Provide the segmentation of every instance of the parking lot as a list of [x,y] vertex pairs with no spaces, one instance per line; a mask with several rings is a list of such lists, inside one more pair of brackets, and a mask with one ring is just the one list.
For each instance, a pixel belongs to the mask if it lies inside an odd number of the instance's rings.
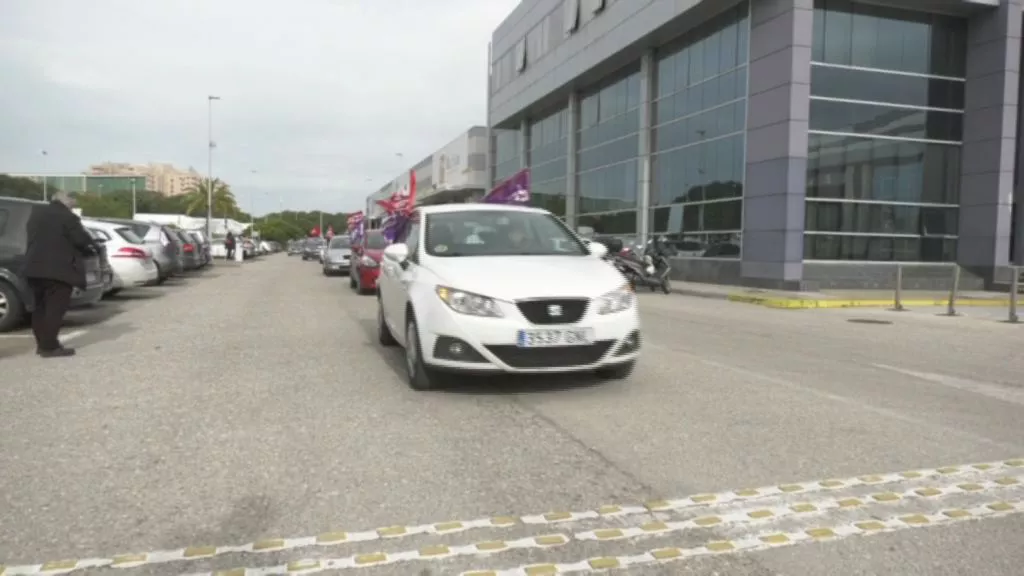
[[1008,575],[1024,571],[1024,328],[974,310],[952,319],[938,310],[779,310],[679,295],[641,294],[645,352],[631,379],[608,383],[589,376],[473,379],[441,392],[416,393],[405,385],[402,352],[377,345],[374,296],[356,296],[345,277],[323,277],[319,265],[277,254],[245,265],[220,262],[204,273],[135,291],[70,316],[65,333],[80,353],[71,359],[40,360],[25,334],[0,336],[0,566],[0,574],[97,573],[262,575],[347,570],[370,574],[555,574],[627,567],[636,574],[823,575]]

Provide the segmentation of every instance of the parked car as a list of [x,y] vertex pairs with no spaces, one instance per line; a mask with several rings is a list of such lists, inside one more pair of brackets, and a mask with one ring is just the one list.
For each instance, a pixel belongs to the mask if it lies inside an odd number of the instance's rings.
[[[0,197],[0,333],[13,330],[20,326],[25,316],[34,306],[31,292],[21,273],[25,260],[27,245],[26,224],[33,210],[46,205],[42,202],[4,197]],[[97,303],[102,297],[104,291],[101,255],[83,257],[86,274],[86,286],[84,290],[77,288],[73,289],[71,307],[88,306]]]
[[180,229],[173,229],[173,231],[177,236],[182,244],[181,250],[183,269],[187,271],[197,270],[202,266],[201,261],[201,248],[197,246],[195,239],[185,231]]
[[341,273],[346,274],[350,273],[350,260],[352,255],[351,242],[349,236],[334,236],[327,245],[322,266],[323,275],[329,276]]
[[255,243],[251,239],[247,238],[243,238],[241,242],[241,247],[243,251],[243,259],[251,259],[257,257],[257,248]]
[[182,266],[180,252],[180,244],[172,235],[172,231],[167,227],[156,223],[126,219],[106,218],[99,218],[98,220],[130,226],[136,235],[140,237],[151,250],[154,257],[154,262],[158,269],[160,282],[164,281],[173,275],[182,272]]
[[113,269],[110,263],[104,236],[98,232],[87,229],[96,242],[100,252],[100,257],[101,271],[103,282],[103,296],[109,295],[114,289],[114,284]]
[[301,255],[303,252],[303,242],[300,240],[292,240],[288,242],[287,254],[290,256]]
[[199,266],[204,267],[212,262],[212,252],[210,242],[203,231],[195,230],[186,231],[194,240],[199,261]]
[[153,250],[129,225],[82,218],[83,225],[89,230],[102,238],[109,263],[113,271],[113,284],[108,294],[116,294],[124,289],[157,284],[160,280],[160,271],[155,261]]
[[[584,244],[562,221],[544,209],[494,204],[450,204],[422,207],[415,211],[405,236],[385,249],[378,289],[378,339],[383,346],[404,346],[408,384],[415,390],[428,390],[443,384],[443,371],[486,373],[551,373],[593,371],[604,378],[628,378],[640,353],[640,322],[636,296],[620,273],[604,259],[608,248],[598,243]],[[495,231],[476,235],[479,229]]]
[[362,238],[352,245],[352,252],[350,278],[350,287],[356,290],[358,294],[363,294],[376,291],[381,261],[383,257],[383,251],[387,245],[387,241],[380,230],[372,230],[365,233]]

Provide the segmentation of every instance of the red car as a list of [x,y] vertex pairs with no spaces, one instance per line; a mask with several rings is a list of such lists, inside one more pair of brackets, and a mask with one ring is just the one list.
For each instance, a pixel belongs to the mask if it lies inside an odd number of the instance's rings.
[[354,289],[360,294],[365,294],[375,292],[377,288],[377,281],[384,249],[388,244],[380,230],[374,230],[366,233],[363,239],[352,245],[352,254],[350,276],[350,287]]

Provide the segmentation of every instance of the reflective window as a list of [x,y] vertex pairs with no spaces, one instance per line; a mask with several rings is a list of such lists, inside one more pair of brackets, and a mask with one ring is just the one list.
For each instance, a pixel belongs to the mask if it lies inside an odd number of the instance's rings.
[[743,3],[661,49],[657,65],[656,96],[652,112],[653,134],[651,233],[665,236],[682,255],[694,257],[739,257],[739,232],[742,226],[742,196],[745,167],[745,140],[748,45],[747,5]]
[[946,261],[955,259],[957,237],[965,81],[966,21],[951,17],[861,4],[844,0],[816,0],[815,7],[805,224],[805,259],[823,260]]
[[638,179],[640,80],[638,71],[634,65],[621,75],[580,96],[577,163],[578,225],[592,226],[597,234],[636,233],[636,210],[638,194]]
[[815,0],[812,60],[821,63],[961,78],[965,76],[967,27],[964,19],[948,16],[859,3],[848,0]]
[[522,169],[521,152],[521,135],[518,129],[498,129],[493,131],[494,147],[494,183],[501,182]]
[[566,204],[565,200],[566,188],[569,119],[567,110],[563,108],[530,124],[529,144],[530,148],[529,157],[531,172],[531,204],[548,210],[560,217],[565,216]]

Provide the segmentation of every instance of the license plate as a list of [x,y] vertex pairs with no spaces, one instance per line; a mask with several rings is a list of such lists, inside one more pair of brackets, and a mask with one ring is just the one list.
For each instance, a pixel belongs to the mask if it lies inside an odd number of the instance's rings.
[[580,346],[592,344],[592,329],[586,328],[576,328],[574,329],[543,329],[519,330],[517,334],[517,346],[521,348],[556,346]]

